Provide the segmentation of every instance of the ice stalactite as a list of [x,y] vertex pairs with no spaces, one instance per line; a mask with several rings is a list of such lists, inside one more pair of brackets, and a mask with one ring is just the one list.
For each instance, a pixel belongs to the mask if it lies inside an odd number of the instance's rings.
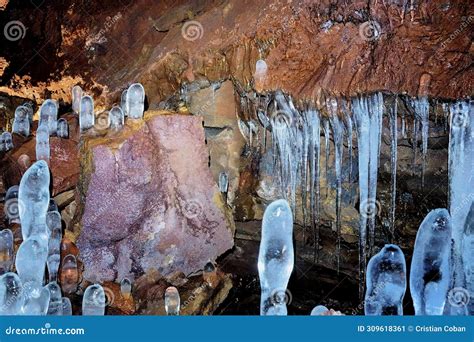
[[327,197],[329,193],[329,167],[330,147],[330,124],[328,120],[327,119],[323,119],[323,129],[325,144],[325,169],[326,187],[326,191],[325,196]]
[[330,115],[330,123],[332,128],[334,144],[334,149],[336,187],[336,229],[337,233],[336,250],[337,269],[339,273],[340,259],[341,235],[341,210],[342,188],[342,173],[343,151],[343,146],[344,130],[342,122],[338,116],[338,107],[336,99],[331,99],[328,104],[328,108]]
[[353,146],[352,144],[353,140],[353,124],[351,114],[348,108],[348,104],[344,99],[342,102],[342,110],[344,114],[344,118],[346,126],[347,147],[348,153],[349,172],[348,173],[348,181],[350,188],[350,197],[352,200],[353,196],[352,176],[353,174],[353,154],[352,150]]
[[398,124],[397,120],[398,100],[396,97],[393,107],[390,110],[389,116],[390,124],[391,148],[391,160],[390,164],[391,168],[391,192],[390,215],[390,237],[393,241],[394,238],[395,226],[396,197],[396,191],[397,169],[397,154]]
[[306,119],[309,129],[309,139],[308,152],[310,187],[310,213],[311,226],[315,248],[315,256],[317,259],[319,247],[319,230],[320,208],[320,113],[315,109],[309,109],[306,113]]
[[[415,117],[415,132],[415,152],[418,138],[418,122],[421,122],[422,148],[422,172],[421,179],[422,189],[424,186],[424,179],[426,158],[428,147],[429,125],[429,104],[427,96],[417,99],[413,99],[412,104],[414,109]],[[415,161],[416,163],[416,156]]]
[[[450,110],[449,168],[448,170],[449,186],[449,208],[452,219],[452,224],[453,230],[452,235],[454,242],[453,254],[454,266],[454,287],[466,287],[471,294],[474,289],[474,273],[473,242],[474,238],[472,234],[473,227],[469,227],[472,218],[470,213],[473,207],[474,199],[474,195],[472,191],[474,187],[474,156],[474,105],[472,101],[459,101],[451,105]],[[472,300],[469,306],[471,314],[473,305]]]
[[[352,107],[357,129],[358,141],[359,175],[359,201],[360,220],[359,243],[359,274],[360,278],[359,283],[360,297],[363,293],[363,287],[365,276],[367,253],[371,254],[373,249],[375,230],[375,218],[378,209],[376,199],[377,179],[378,161],[380,150],[381,126],[383,111],[383,98],[381,92],[368,97],[360,97],[352,99]],[[369,249],[367,252],[367,225],[369,228]]]

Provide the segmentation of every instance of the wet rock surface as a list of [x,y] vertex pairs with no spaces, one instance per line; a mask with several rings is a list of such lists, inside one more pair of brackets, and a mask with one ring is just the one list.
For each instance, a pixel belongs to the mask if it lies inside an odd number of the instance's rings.
[[178,270],[188,274],[202,268],[208,260],[212,260],[233,246],[233,221],[208,168],[208,154],[204,141],[204,132],[200,118],[186,115],[164,115],[148,113],[145,122],[132,123],[114,136],[85,138],[83,145],[85,158],[82,165],[81,188],[83,203],[82,228],[78,242],[81,257],[85,265],[85,278],[92,281],[112,280],[138,276],[152,268],[156,268],[165,275]]

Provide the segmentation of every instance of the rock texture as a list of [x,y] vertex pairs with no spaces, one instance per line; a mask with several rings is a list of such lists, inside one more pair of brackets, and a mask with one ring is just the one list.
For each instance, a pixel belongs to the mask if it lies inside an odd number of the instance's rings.
[[85,266],[84,278],[91,281],[113,280],[128,277],[132,278],[156,267],[163,275],[177,270],[188,274],[202,268],[208,260],[212,260],[233,246],[233,221],[223,201],[208,167],[208,151],[205,145],[202,118],[188,115],[159,115],[167,113],[147,113],[146,120],[138,122],[130,121],[121,133],[110,132],[106,137],[85,137],[82,149],[84,157],[80,188],[83,200],[82,229],[77,243]]
[[70,103],[70,85],[76,81],[96,97],[104,95],[96,104],[111,103],[118,100],[122,89],[131,82],[140,81],[144,84],[151,104],[156,104],[172,95],[185,82],[192,82],[203,77],[213,80],[232,79],[247,87],[252,86],[256,60],[263,58],[269,69],[258,85],[259,90],[282,88],[297,97],[311,98],[325,91],[344,95],[381,90],[414,95],[426,93],[434,97],[456,98],[472,95],[472,33],[473,13],[469,0],[446,2],[424,0],[415,2],[366,0],[346,1],[275,0],[253,1],[226,0],[182,1],[102,1],[97,3],[69,0],[59,3],[10,2],[2,14],[9,18],[21,18],[26,30],[25,38],[13,41],[6,40],[2,52],[5,61],[0,90],[39,101],[46,94],[63,103]]

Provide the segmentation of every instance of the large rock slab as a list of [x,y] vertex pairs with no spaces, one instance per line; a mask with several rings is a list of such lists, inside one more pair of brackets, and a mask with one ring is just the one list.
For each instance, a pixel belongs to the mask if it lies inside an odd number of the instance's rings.
[[133,278],[153,268],[165,275],[178,270],[188,274],[202,268],[207,261],[214,259],[233,246],[234,225],[230,212],[224,204],[222,197],[208,167],[208,155],[201,118],[187,115],[160,115],[161,113],[147,113],[145,120],[137,122],[129,121],[121,132],[100,137],[86,137],[83,142],[83,172],[79,189],[82,196],[82,228],[78,241],[80,256],[85,266],[84,278],[91,281],[109,281],[126,277]]

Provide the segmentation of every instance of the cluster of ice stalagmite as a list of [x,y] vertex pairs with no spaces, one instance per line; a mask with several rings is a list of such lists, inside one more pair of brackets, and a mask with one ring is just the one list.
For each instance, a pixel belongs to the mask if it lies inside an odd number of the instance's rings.
[[28,137],[30,134],[30,126],[32,122],[32,111],[31,107],[24,105],[20,105],[22,106],[17,107],[15,111],[12,132]]
[[75,86],[72,91],[73,110],[79,114],[79,123],[81,132],[84,132],[95,126],[101,130],[109,128],[115,131],[120,130],[123,126],[125,122],[125,117],[129,117],[131,119],[139,119],[143,118],[145,103],[145,91],[143,87],[140,83],[134,83],[121,94],[120,106],[113,106],[108,113],[101,118],[96,119],[94,109],[94,101],[92,97],[84,94],[82,90],[79,86]]
[[[60,244],[62,236],[61,218],[55,203],[51,205],[49,191],[50,173],[47,163],[42,160],[38,160],[24,174],[18,187],[9,188],[6,204],[9,219],[14,219],[21,224],[21,234],[23,240],[14,257],[13,236],[11,230],[7,229],[0,232],[0,314],[13,315],[55,315],[72,314],[71,303],[67,298],[63,298],[61,288],[58,283],[58,271],[60,263]],[[61,286],[67,274],[67,268],[65,272],[61,272]],[[46,266],[48,271],[48,283],[44,285]],[[67,260],[72,256],[66,256],[63,262],[63,267],[67,265]],[[76,276],[78,272],[77,265],[74,258],[74,265]],[[15,264],[16,273],[12,273],[13,259]],[[77,287],[78,277],[75,276],[75,287]],[[65,288],[71,284],[64,282]],[[73,266],[69,264],[69,271]]]

